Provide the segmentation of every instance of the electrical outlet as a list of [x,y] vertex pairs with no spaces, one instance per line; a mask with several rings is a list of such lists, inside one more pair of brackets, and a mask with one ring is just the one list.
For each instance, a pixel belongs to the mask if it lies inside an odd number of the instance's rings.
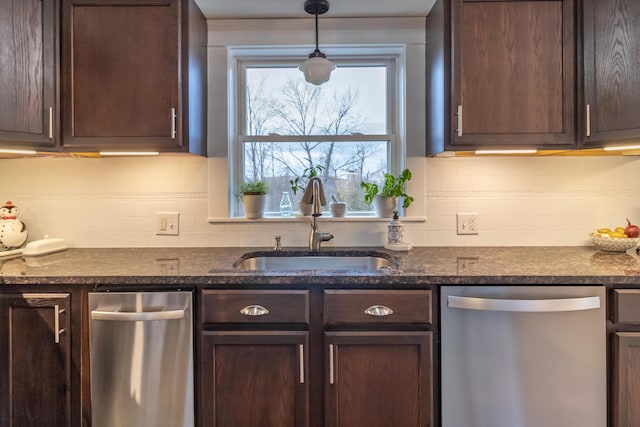
[[157,259],[157,270],[160,275],[179,275],[179,259]]
[[479,231],[479,226],[478,221],[479,213],[457,213],[457,235],[477,235]]
[[156,212],[156,235],[179,235],[179,212]]
[[457,273],[460,275],[465,274],[469,274],[471,269],[479,262],[479,258],[475,257],[457,257]]

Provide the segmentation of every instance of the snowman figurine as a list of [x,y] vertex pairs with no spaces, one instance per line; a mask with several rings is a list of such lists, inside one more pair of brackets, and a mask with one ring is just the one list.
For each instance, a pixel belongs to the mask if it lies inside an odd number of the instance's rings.
[[22,221],[18,219],[19,209],[13,205],[11,201],[7,201],[0,209],[0,251],[10,250],[8,249],[18,248],[23,245],[27,238],[27,233],[26,226]]

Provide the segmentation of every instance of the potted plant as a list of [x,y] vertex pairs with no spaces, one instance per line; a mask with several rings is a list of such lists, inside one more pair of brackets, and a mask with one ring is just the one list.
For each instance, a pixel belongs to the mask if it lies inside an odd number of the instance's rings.
[[268,193],[269,187],[265,181],[259,180],[254,181],[247,181],[243,182],[236,194],[237,198],[243,201],[244,212],[247,219],[258,219],[263,217],[265,202],[265,195]]
[[404,169],[399,175],[395,176],[385,172],[384,179],[384,183],[381,190],[377,184],[362,181],[360,185],[365,191],[365,203],[370,204],[373,202],[378,216],[387,218],[393,216],[393,212],[397,209],[397,199],[402,196],[403,200],[402,208],[408,208],[414,199],[406,193],[406,183],[411,179],[412,175],[410,169]]
[[[303,194],[310,179],[319,175],[319,172],[323,171],[323,166],[319,165],[315,165],[304,169],[302,175],[297,176],[289,181],[291,190],[295,196],[300,189]],[[300,201],[299,202],[300,211],[302,215],[307,216],[311,214],[311,204]]]

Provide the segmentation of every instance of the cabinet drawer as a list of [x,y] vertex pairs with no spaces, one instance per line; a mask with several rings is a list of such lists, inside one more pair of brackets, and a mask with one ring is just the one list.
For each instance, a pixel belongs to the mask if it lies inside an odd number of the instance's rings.
[[202,304],[202,323],[308,323],[309,319],[308,298],[308,291],[259,291],[251,291],[220,290],[222,291],[203,291]]
[[325,290],[324,295],[324,324],[349,324],[358,323],[362,324],[377,323],[417,323],[430,324],[432,320],[432,292],[428,290],[381,291]]
[[617,289],[613,291],[613,319],[614,323],[640,324],[640,289]]

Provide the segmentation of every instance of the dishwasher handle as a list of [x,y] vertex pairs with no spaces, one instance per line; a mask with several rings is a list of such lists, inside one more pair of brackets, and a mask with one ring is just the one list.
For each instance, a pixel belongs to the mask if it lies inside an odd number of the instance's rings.
[[595,296],[572,298],[550,299],[500,299],[457,296],[447,296],[448,307],[453,308],[473,310],[492,311],[525,312],[553,312],[576,311],[595,309],[600,308],[600,296]]
[[185,309],[178,309],[176,310],[157,311],[147,312],[131,312],[105,311],[95,310],[91,311],[91,319],[95,320],[118,321],[142,321],[165,320],[181,319],[185,317]]

